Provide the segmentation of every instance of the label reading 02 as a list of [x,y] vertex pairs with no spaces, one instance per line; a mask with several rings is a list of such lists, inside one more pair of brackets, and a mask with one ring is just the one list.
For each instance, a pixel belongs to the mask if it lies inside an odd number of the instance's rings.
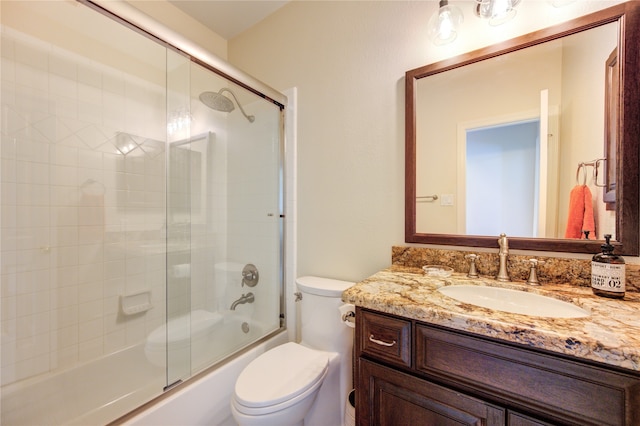
[[591,283],[592,287],[613,292],[624,292],[625,274],[625,264],[605,264],[597,262],[592,262],[592,266]]

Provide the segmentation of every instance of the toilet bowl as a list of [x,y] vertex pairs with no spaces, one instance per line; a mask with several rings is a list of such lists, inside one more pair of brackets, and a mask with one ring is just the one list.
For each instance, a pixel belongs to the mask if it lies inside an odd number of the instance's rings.
[[353,330],[343,323],[339,312],[341,293],[354,283],[315,277],[302,277],[297,280],[298,288],[302,294],[301,317],[301,331],[302,339],[300,343],[289,342],[266,352],[251,362],[241,373],[236,382],[231,403],[231,413],[240,426],[341,425],[343,417],[344,399],[351,388],[351,357]]

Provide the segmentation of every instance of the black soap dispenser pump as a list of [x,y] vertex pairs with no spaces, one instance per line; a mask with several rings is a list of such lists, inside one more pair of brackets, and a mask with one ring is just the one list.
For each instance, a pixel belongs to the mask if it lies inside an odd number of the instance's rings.
[[614,247],[610,243],[611,235],[607,234],[605,236],[605,244],[601,245],[602,252],[593,256],[591,264],[591,285],[594,294],[605,297],[621,299],[625,296],[625,262],[622,256],[613,254]]

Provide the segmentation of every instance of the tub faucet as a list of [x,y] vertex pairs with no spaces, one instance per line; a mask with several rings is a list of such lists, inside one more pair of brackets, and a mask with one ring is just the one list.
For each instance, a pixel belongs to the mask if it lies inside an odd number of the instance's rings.
[[508,246],[508,242],[506,234],[502,233],[498,239],[499,249],[499,254],[498,252],[499,260],[499,269],[497,277],[496,275],[496,281],[507,282],[511,281],[507,269],[507,263],[509,250]]
[[230,308],[231,310],[235,310],[237,306],[237,305],[242,304],[249,303],[253,303],[255,299],[253,294],[254,293],[250,292],[245,295],[244,293],[238,300],[237,300],[233,302]]

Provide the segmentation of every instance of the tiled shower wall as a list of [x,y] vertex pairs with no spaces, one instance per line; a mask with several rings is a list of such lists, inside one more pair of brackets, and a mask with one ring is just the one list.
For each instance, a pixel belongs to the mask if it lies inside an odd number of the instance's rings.
[[[166,106],[164,80],[150,81],[74,54],[4,27],[1,50],[2,59],[1,224],[2,385],[34,375],[80,363],[142,341],[149,332],[164,321],[165,254],[163,246],[165,234],[165,162]],[[154,308],[143,315],[124,316],[120,309],[120,296],[146,290],[151,290]],[[161,47],[149,41],[149,50],[158,49],[159,67],[164,67],[165,57]]]

